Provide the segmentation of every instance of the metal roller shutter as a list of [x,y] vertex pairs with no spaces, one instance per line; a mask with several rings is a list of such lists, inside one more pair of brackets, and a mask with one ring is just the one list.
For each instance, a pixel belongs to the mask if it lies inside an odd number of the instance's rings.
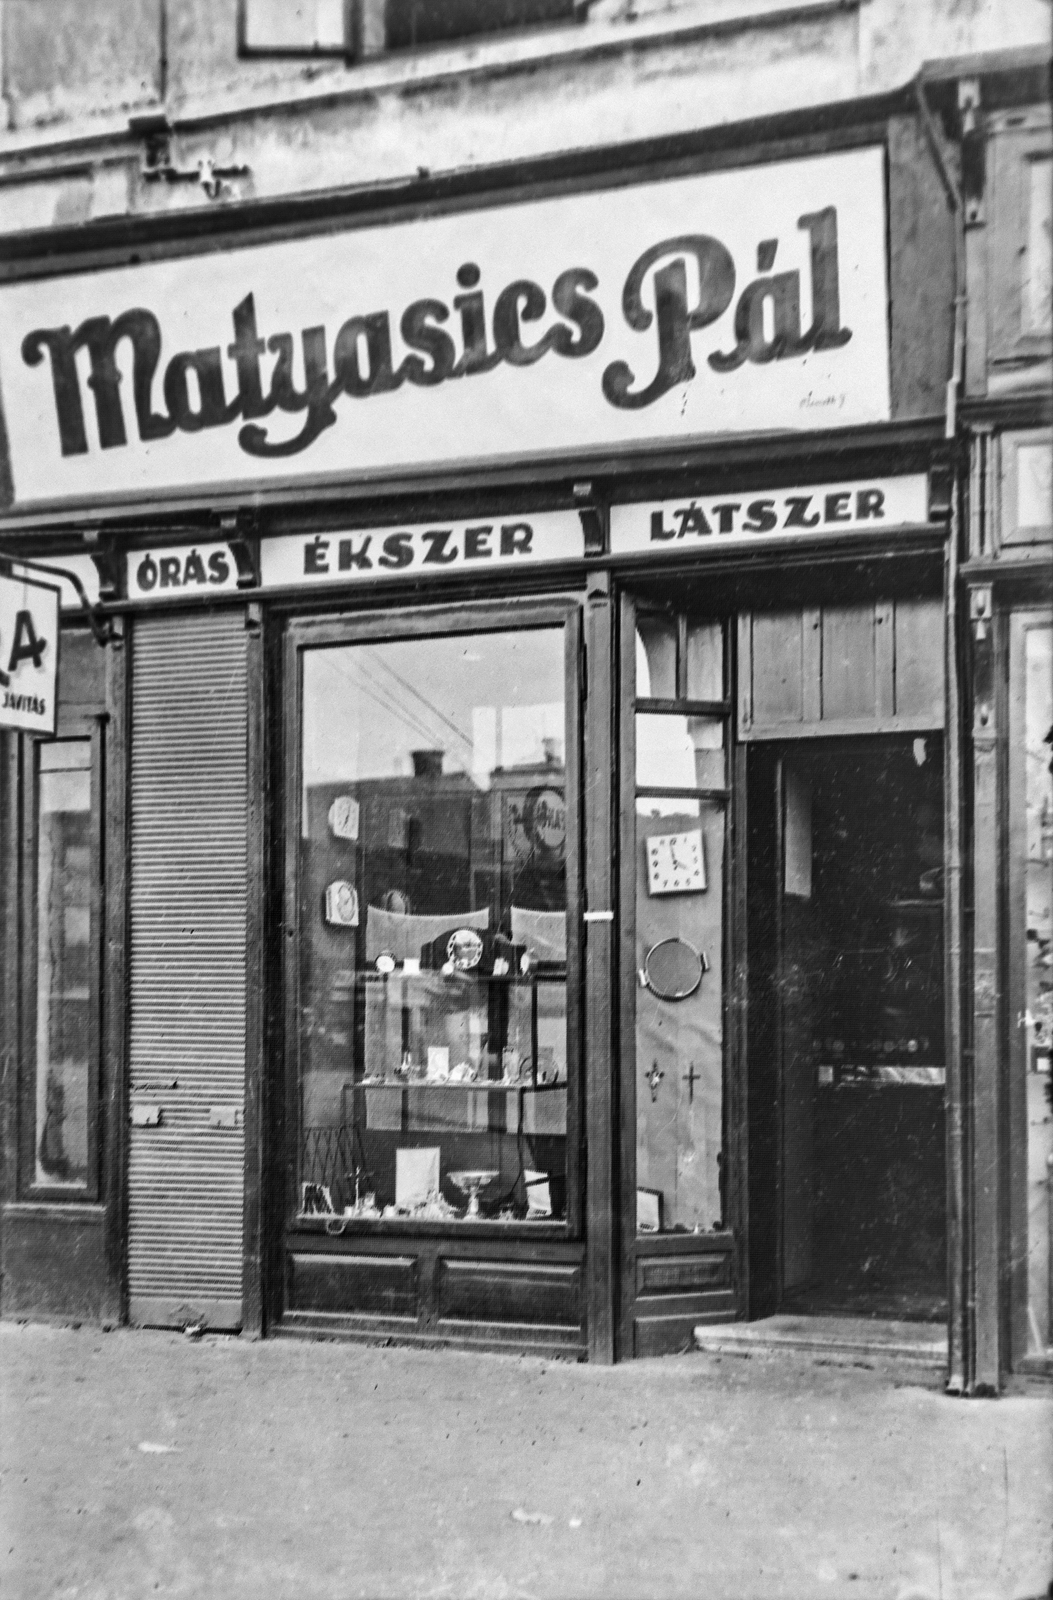
[[129,1044],[131,1091],[128,1272],[131,1321],[164,1325],[238,1326],[241,1318],[242,1272],[245,1037],[246,857],[246,656],[244,619],[239,610],[216,614],[138,619],[133,636],[130,785]]

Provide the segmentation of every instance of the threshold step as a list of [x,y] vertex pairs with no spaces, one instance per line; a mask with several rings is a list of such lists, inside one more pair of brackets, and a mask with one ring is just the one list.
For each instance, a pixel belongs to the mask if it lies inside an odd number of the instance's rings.
[[947,1359],[947,1332],[944,1323],[922,1323],[870,1318],[778,1315],[753,1322],[695,1326],[694,1341],[696,1348],[709,1354],[773,1354],[783,1351],[799,1351],[829,1361],[849,1365],[872,1360],[910,1364],[935,1371],[945,1367]]

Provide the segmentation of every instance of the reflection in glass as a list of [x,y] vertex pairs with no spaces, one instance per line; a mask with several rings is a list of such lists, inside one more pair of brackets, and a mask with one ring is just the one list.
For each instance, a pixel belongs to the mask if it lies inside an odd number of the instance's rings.
[[677,625],[674,619],[642,613],[637,616],[636,635],[636,694],[638,698],[676,698]]
[[[636,998],[636,1064],[638,1226],[645,1231],[709,1231],[721,1225],[722,1065],[722,919],[725,816],[719,801],[659,800],[645,795],[636,801],[636,969],[644,972],[649,952],[662,941],[679,940],[701,955],[706,968],[698,986],[685,1000],[663,999],[640,981]],[[671,855],[700,832],[705,868],[705,891],[668,893],[653,892],[648,870],[648,840],[668,840]]]
[[[429,638],[309,649],[303,655],[303,754],[300,864],[302,1209],[442,1218],[559,1217],[565,1209],[566,1069],[566,843],[564,646],[561,628]],[[467,1189],[452,1178],[482,1172],[494,1176]]]
[[639,713],[636,718],[636,782],[638,787],[722,788],[725,783],[724,724],[722,719],[662,713]]
[[1028,1147],[1028,1298],[1029,1350],[1039,1352],[1051,1345],[1050,1214],[1053,1209],[1053,1100],[1051,1096],[1051,1049],[1053,1045],[1053,779],[1049,738],[1053,730],[1053,629],[1033,627],[1025,631],[1026,821],[1026,1031]]
[[90,1060],[90,862],[91,746],[88,738],[43,744],[38,747],[37,922],[37,994],[35,1108],[35,1182],[42,1186],[85,1187],[88,1175],[88,1099]]

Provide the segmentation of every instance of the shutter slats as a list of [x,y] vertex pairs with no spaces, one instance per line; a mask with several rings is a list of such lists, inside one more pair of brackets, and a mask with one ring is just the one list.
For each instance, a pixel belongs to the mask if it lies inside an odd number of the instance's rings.
[[244,1129],[209,1127],[211,1108],[244,1107],[246,896],[246,668],[244,620],[238,611],[215,614],[138,620],[134,632],[132,677],[129,1037],[131,1102],[159,1105],[161,1125],[131,1127],[129,1162],[129,1295],[133,1304],[241,1300]]

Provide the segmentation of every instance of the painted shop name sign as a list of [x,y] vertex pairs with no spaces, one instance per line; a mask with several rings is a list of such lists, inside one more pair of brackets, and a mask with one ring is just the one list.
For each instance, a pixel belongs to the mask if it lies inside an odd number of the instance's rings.
[[180,546],[129,552],[127,559],[127,591],[129,598],[169,600],[187,594],[207,595],[238,588],[238,572],[235,557],[228,542],[211,541],[189,546]]
[[611,553],[617,555],[643,551],[681,554],[687,549],[708,549],[718,544],[753,542],[758,538],[780,539],[821,534],[858,533],[927,523],[928,517],[928,485],[925,473],[877,480],[742,492],[661,502],[611,506]]
[[56,689],[59,640],[59,587],[19,577],[1,577],[0,582],[0,728],[54,735],[56,724]]
[[440,525],[420,525],[321,533],[309,536],[279,536],[262,541],[260,582],[266,587],[332,582],[353,582],[404,576],[423,577],[472,571],[481,572],[584,557],[584,537],[580,519],[574,511],[559,511],[516,517]]
[[876,148],[444,215],[170,261],[10,285],[0,291],[0,378],[15,502],[56,502],[295,478],[334,479],[528,458],[729,433],[814,430],[883,421],[889,417],[883,160]]

